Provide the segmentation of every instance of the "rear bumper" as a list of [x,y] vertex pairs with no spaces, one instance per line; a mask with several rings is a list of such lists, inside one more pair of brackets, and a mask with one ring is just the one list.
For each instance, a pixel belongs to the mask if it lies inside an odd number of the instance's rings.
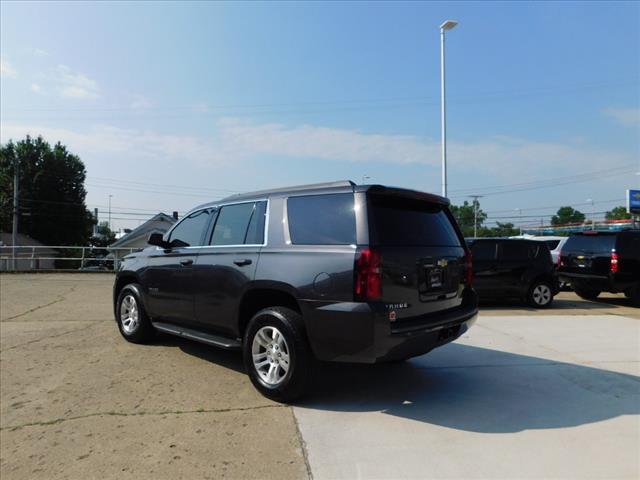
[[570,284],[575,287],[580,289],[604,291],[616,293],[619,292],[623,292],[634,285],[636,283],[631,279],[617,278],[612,276],[607,276],[587,274],[564,272],[560,272],[559,275],[560,280]]
[[343,302],[337,303],[301,302],[310,345],[315,355],[319,360],[340,362],[371,363],[390,361],[422,355],[437,347],[453,341],[462,335],[475,323],[478,314],[476,294],[472,293],[472,301],[454,309],[400,323],[390,322],[388,310],[382,305],[371,303]]

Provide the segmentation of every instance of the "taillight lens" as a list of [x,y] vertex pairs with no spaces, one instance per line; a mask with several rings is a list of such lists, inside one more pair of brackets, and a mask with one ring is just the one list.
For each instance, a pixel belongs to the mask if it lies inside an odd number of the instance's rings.
[[467,250],[464,257],[465,261],[465,280],[467,284],[467,285],[471,285],[473,280],[473,267],[472,254],[470,250]]
[[371,248],[364,248],[360,252],[355,264],[355,282],[354,291],[355,297],[359,300],[375,300],[382,297],[382,264],[380,252]]
[[557,262],[557,267],[559,267],[563,266],[562,255],[562,250],[558,251]]
[[617,252],[613,251],[612,250],[611,257],[611,261],[610,272],[613,273],[618,273],[619,267],[619,261]]

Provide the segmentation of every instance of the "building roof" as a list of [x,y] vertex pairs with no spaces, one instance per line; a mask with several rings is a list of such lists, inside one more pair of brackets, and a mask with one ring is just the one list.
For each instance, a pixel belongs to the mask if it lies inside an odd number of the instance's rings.
[[[146,238],[151,233],[158,232],[163,233],[167,231],[177,220],[171,216],[164,213],[160,212],[139,226],[110,245],[108,248],[128,247],[126,246],[142,237]],[[163,222],[167,222],[167,228],[163,229],[159,228],[158,224]]]
[[[36,240],[25,234],[17,233],[17,246],[32,247],[34,246],[39,247],[45,246],[42,243]],[[13,238],[11,233],[0,232],[0,246],[5,247],[9,246],[9,247],[13,246]],[[43,253],[49,254],[56,253],[56,250],[47,248],[38,248],[36,253],[45,254]]]

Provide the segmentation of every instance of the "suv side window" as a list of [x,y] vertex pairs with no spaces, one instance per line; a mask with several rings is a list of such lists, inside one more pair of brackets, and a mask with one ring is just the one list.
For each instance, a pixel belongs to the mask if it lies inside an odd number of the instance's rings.
[[245,237],[244,243],[251,245],[264,245],[264,232],[266,209],[267,201],[256,202]]
[[496,259],[496,249],[497,245],[496,242],[488,241],[479,241],[472,244],[471,248],[473,260],[482,261],[491,261]]
[[210,245],[244,245],[250,221],[254,212],[255,203],[252,202],[223,206],[220,210],[213,232]]
[[522,242],[502,242],[500,248],[500,252],[499,256],[500,260],[509,261],[521,261],[529,259],[529,249],[526,243]]
[[356,229],[354,195],[349,193],[346,194],[334,194],[288,197],[287,206],[289,228],[292,244],[315,245],[347,245],[356,243]]
[[202,239],[205,230],[207,226],[212,213],[211,209],[203,209],[195,212],[184,218],[171,232],[167,240],[170,242],[174,242],[178,241],[184,243],[179,246],[199,246],[203,244]]

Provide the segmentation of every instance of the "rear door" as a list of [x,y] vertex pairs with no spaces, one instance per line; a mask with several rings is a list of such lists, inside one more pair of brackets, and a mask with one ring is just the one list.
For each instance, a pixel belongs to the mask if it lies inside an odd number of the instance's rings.
[[380,251],[382,262],[383,302],[397,311],[398,318],[422,315],[458,307],[461,303],[465,268],[465,250],[462,239],[455,226],[455,222],[446,205],[420,199],[392,195],[368,194],[368,204],[370,235],[370,245]]
[[154,252],[149,256],[148,267],[141,272],[141,279],[148,292],[148,307],[150,316],[155,320],[162,320],[181,325],[188,325],[193,323],[194,317],[194,290],[193,267],[196,261],[200,247],[203,243],[204,236],[213,212],[209,207],[192,213],[180,221],[168,234],[167,239],[173,246],[169,249],[156,248]]
[[503,240],[499,242],[498,253],[498,259],[496,267],[495,280],[496,292],[507,295],[513,295],[521,293],[520,290],[525,287],[522,282],[528,269],[532,266],[533,259],[530,255],[529,243],[525,241],[515,240]]
[[206,245],[200,250],[194,272],[195,300],[196,319],[198,328],[226,335],[233,335],[236,330],[236,311],[239,301],[247,286],[254,278],[260,251],[264,243],[265,231],[266,201],[253,201],[221,206]]
[[498,285],[496,277],[497,275],[497,249],[498,245],[496,240],[477,240],[472,243],[471,248],[473,262],[474,278],[473,285],[480,297],[485,297],[494,295],[497,289]]

